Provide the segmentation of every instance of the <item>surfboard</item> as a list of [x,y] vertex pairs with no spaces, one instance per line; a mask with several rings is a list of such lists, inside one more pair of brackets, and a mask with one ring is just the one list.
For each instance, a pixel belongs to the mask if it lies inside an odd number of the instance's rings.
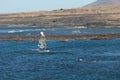
[[45,50],[35,49],[32,51],[34,51],[38,53],[70,53],[67,51],[57,51]]

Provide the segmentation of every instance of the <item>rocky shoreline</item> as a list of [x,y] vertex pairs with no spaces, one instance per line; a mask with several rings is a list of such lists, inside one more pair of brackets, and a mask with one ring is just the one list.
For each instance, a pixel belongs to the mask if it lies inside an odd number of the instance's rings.
[[[90,34],[76,35],[46,35],[47,40],[56,40],[66,42],[72,39],[75,40],[106,40],[120,38],[120,33],[117,34],[116,32],[116,34],[114,33],[115,34],[111,33],[109,34]],[[35,36],[0,36],[0,41],[38,41],[39,40],[39,36],[37,35],[33,35]]]

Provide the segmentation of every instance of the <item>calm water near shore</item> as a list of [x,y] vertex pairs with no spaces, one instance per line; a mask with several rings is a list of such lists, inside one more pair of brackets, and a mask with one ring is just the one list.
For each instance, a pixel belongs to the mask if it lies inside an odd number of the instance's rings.
[[[47,48],[50,52],[43,53],[38,50],[38,42],[30,41],[0,41],[0,80],[120,80],[120,39],[115,39],[111,40],[71,40],[67,42],[63,42],[51,40],[47,42]],[[35,35],[39,35],[40,30],[41,31],[45,32],[46,35],[68,35],[77,34],[75,35],[84,34],[94,34],[115,33],[120,33],[120,29],[119,28],[107,29],[90,29],[72,28],[40,28],[36,27],[38,28],[0,28],[0,36],[24,36]]]
[[0,36],[26,36],[35,35],[39,35],[39,32],[43,31],[46,35],[72,35],[87,34],[98,34],[113,33],[120,33],[120,28],[114,28],[110,29],[112,28],[108,29],[83,29],[78,27],[70,28],[41,28],[37,27],[33,28],[27,28],[29,27],[25,28],[16,28],[12,27],[8,28],[1,27],[0,30]]
[[116,39],[112,40],[73,40],[66,42],[52,41],[52,40],[47,42],[47,49],[51,51],[47,53],[42,53],[38,51],[37,50],[37,42],[27,41],[18,41],[20,42],[12,41],[0,41],[0,80],[120,80],[120,54],[120,39]]

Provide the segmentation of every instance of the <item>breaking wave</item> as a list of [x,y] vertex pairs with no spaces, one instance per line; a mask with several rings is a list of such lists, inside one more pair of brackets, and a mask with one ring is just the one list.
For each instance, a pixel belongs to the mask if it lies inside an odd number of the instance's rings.
[[23,32],[25,30],[10,30],[12,31],[8,31],[8,33],[14,33],[19,32]]
[[80,34],[82,32],[79,30],[75,30],[77,31],[72,31],[73,34]]
[[8,30],[0,30],[0,33],[15,33],[28,32],[41,31],[45,31],[47,29],[20,29],[18,30],[12,29]]

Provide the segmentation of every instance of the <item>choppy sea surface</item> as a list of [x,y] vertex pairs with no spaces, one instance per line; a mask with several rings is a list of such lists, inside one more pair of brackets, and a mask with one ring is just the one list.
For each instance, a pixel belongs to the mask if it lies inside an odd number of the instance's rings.
[[[30,41],[0,41],[0,80],[120,80],[120,39],[113,39],[111,40],[71,40],[67,42],[63,42],[51,40],[47,41],[47,50],[49,50],[49,52],[42,52],[38,50],[38,42]],[[22,31],[13,33],[14,32],[10,32],[10,34],[7,32],[16,28],[11,29],[13,28],[8,29],[2,28],[0,32],[1,37],[5,34],[5,36],[12,35],[10,36],[27,34],[27,33],[31,34],[31,35],[39,33],[41,30],[37,29],[21,29],[23,32]],[[119,32],[120,29],[110,29],[103,31],[101,30],[95,30],[97,34],[98,33],[102,34],[103,32],[106,33],[111,32],[115,33]],[[75,30],[69,29],[64,30],[56,29],[59,30],[54,32],[58,33],[58,35],[65,31],[66,35],[70,32],[72,34],[71,32]],[[48,34],[54,34],[51,29],[48,29],[48,32],[45,28],[45,33]],[[92,30],[91,33],[89,31],[89,30],[82,29],[83,30],[76,29],[77,30],[79,30],[82,34],[82,31],[92,34]],[[31,30],[30,33],[29,32],[29,31],[24,33],[24,31],[25,30]],[[102,33],[98,32],[102,31]],[[68,30],[68,33],[66,32]]]
[[54,28],[46,28],[34,27],[28,28],[30,27],[23,28],[9,27],[8,28],[0,27],[0,36],[24,36],[37,35],[38,34],[42,31],[47,35],[72,35],[76,34],[74,35],[85,34],[99,34],[114,33],[120,33],[120,28],[115,28],[101,29],[103,28],[99,29],[85,29],[87,28],[83,29],[85,28],[75,27],[66,28],[62,27],[64,28],[58,28],[60,27],[56,28],[52,27]]

